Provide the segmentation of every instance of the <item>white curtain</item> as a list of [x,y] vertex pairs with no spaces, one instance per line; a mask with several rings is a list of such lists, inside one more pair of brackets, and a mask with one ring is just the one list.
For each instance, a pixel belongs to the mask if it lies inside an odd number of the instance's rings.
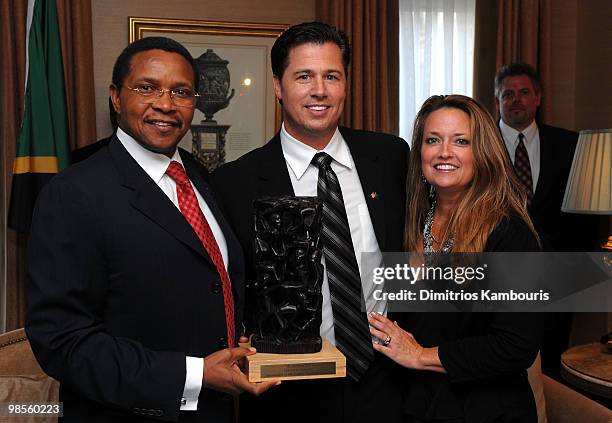
[[475,14],[475,0],[399,0],[400,39],[400,135],[411,143],[412,127],[416,114],[425,100],[432,95],[461,94],[471,96],[472,92],[473,61]]

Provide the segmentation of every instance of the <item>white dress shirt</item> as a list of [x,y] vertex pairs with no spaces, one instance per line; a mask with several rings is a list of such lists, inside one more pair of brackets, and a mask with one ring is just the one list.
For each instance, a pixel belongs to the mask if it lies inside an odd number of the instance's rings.
[[[160,188],[173,204],[180,210],[177,195],[175,181],[165,173],[171,161],[176,161],[183,165],[178,148],[171,159],[163,154],[153,152],[145,148],[120,128],[117,128],[117,137],[128,152],[138,164]],[[183,395],[183,399],[180,410],[197,410],[198,397],[201,390],[204,365],[204,359],[200,357],[194,357],[186,356],[186,377]],[[199,206],[210,226],[223,258],[224,266],[228,268],[228,251],[226,241],[222,231],[212,212],[194,185],[192,184]]]
[[[538,128],[535,119],[530,125],[521,132],[524,136],[524,142],[529,159],[533,183],[533,191],[535,194],[540,171],[540,140]],[[519,141],[519,131],[505,124],[503,120],[500,119],[499,124],[500,130],[513,165],[515,158],[515,154]]]
[[[386,302],[374,300],[372,293],[374,287],[372,275],[374,267],[382,266],[382,255],[375,234],[357,170],[350,152],[345,140],[337,129],[331,140],[324,149],[319,151],[299,141],[287,133],[283,124],[280,135],[283,154],[286,161],[293,189],[296,196],[317,196],[318,168],[310,163],[315,154],[321,151],[329,154],[332,158],[331,167],[336,174],[341,188],[356,258],[362,280],[362,292],[366,301],[366,311],[373,311],[386,312]],[[334,323],[327,272],[324,272],[322,292],[323,296],[321,335],[335,345]],[[368,256],[367,263],[362,262],[361,252],[375,253]],[[324,257],[322,262],[325,267]]]

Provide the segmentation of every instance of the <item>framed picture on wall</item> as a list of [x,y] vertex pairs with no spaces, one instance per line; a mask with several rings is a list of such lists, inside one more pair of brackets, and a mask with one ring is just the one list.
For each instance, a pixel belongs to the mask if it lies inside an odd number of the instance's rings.
[[262,145],[279,130],[281,119],[280,107],[275,98],[270,60],[270,52],[275,39],[290,25],[280,24],[224,22],[134,17],[129,17],[129,42],[150,36],[162,36],[174,39],[184,45],[196,60],[200,72],[199,97],[190,131],[178,145],[192,152],[209,170],[213,170],[222,163],[234,160],[251,150]]

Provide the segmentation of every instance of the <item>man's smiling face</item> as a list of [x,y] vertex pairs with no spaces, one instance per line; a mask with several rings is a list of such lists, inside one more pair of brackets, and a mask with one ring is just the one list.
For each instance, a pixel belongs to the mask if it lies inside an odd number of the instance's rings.
[[133,56],[130,63],[130,69],[120,88],[112,85],[110,89],[113,105],[118,114],[119,127],[132,137],[145,148],[152,151],[170,156],[174,153],[178,144],[189,128],[196,106],[182,107],[176,106],[168,93],[164,93],[161,97],[145,98],[125,87],[149,86],[171,90],[181,89],[195,90],[193,84],[194,78],[192,66],[183,56],[176,53],[155,49],[138,53]]
[[343,63],[341,49],[331,41],[323,44],[310,43],[299,45],[291,49],[288,58],[288,64],[281,78],[274,76],[274,85],[276,97],[282,101],[284,126],[288,133],[300,141],[319,149],[323,148],[330,140],[336,129],[343,110],[346,96],[346,74]]

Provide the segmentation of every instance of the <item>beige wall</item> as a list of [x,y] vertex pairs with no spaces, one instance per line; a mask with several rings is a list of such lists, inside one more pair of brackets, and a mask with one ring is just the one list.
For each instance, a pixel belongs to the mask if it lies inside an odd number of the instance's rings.
[[556,0],[552,5],[552,61],[555,74],[551,93],[546,93],[553,101],[553,112],[548,123],[576,130],[612,127],[612,67],[612,3],[608,0]]
[[108,92],[114,61],[128,43],[128,17],[150,17],[205,20],[294,24],[315,19],[315,0],[309,0],[205,0],[92,0],[93,39],[94,47],[94,74],[96,98],[96,117],[98,139],[110,135],[111,129],[108,117]]
[[612,2],[608,0],[590,0],[588,1],[578,1],[577,36],[577,54],[576,87],[576,108],[575,117],[576,127],[580,129],[595,128],[612,128]]
[[549,92],[544,92],[550,106],[550,113],[545,123],[570,129],[577,129],[575,125],[575,93],[576,65],[577,23],[576,19],[577,13],[577,0],[559,0],[551,6],[551,59],[552,79]]

